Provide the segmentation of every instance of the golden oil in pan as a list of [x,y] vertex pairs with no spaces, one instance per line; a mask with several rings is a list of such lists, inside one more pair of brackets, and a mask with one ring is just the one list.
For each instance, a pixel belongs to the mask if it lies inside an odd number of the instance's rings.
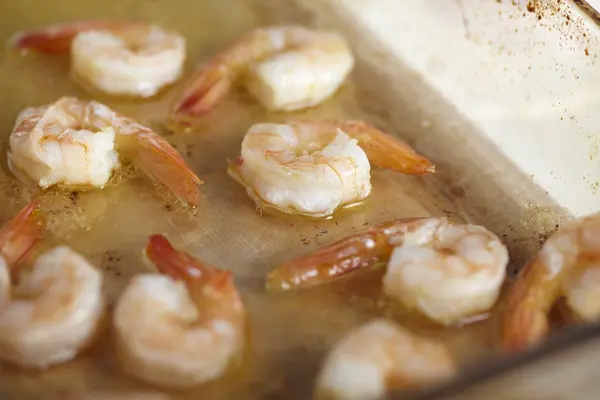
[[[170,132],[164,128],[169,102],[186,79],[151,100],[138,101],[90,95],[69,78],[68,56],[21,55],[2,49],[0,64],[0,87],[3,93],[0,114],[3,149],[18,112],[24,107],[49,103],[64,95],[93,98],[154,128],[176,147],[203,181],[201,204],[193,214],[167,201],[170,195],[140,175],[124,169],[104,191],[51,190],[43,194],[23,187],[7,172],[5,155],[0,179],[1,217],[4,222],[33,196],[41,196],[42,208],[46,211],[51,235],[47,243],[66,243],[82,253],[103,271],[109,304],[113,305],[130,276],[153,270],[143,262],[142,251],[150,234],[165,233],[175,246],[187,249],[210,264],[233,271],[249,311],[248,350],[239,365],[218,381],[188,391],[176,392],[149,387],[121,373],[112,350],[110,327],[100,341],[75,360],[41,372],[23,371],[3,364],[0,379],[1,398],[55,398],[74,393],[149,391],[167,393],[179,399],[269,398],[304,399],[312,394],[314,380],[327,351],[349,329],[376,316],[388,315],[418,332],[441,338],[461,361],[470,362],[495,343],[492,322],[480,322],[461,329],[442,329],[405,313],[380,295],[381,269],[365,272],[336,283],[304,291],[268,295],[263,289],[266,273],[278,263],[385,220],[404,217],[439,215],[455,210],[423,181],[431,178],[416,178],[379,170],[372,171],[373,194],[363,203],[331,219],[317,221],[259,213],[241,186],[227,175],[227,160],[234,160],[239,154],[242,136],[251,124],[288,118],[348,118],[369,120],[369,115],[360,110],[354,98],[355,88],[352,77],[334,97],[321,106],[294,114],[266,113],[250,96],[238,90],[190,132]],[[277,21],[277,14],[264,5],[277,2],[230,0],[178,1],[106,0],[102,2],[20,0],[0,4],[0,41],[5,42],[15,31],[63,21],[97,18],[133,18],[150,20],[179,31],[187,38],[188,70],[254,26]]]

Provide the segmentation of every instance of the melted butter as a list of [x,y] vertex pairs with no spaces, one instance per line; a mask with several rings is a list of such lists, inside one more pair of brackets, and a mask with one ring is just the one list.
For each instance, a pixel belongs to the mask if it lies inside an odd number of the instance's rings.
[[[176,247],[184,248],[213,265],[233,271],[249,312],[248,350],[224,378],[189,391],[171,393],[182,399],[264,398],[269,395],[290,399],[307,399],[312,393],[314,380],[327,351],[347,330],[376,316],[386,315],[421,333],[444,340],[460,362],[470,362],[495,343],[492,319],[458,329],[442,329],[384,299],[381,292],[381,269],[356,274],[335,283],[303,291],[268,295],[263,289],[266,273],[280,262],[389,219],[445,214],[458,209],[433,188],[429,177],[412,177],[379,170],[372,170],[373,192],[366,201],[325,221],[260,214],[242,186],[227,175],[227,161],[238,158],[242,139],[252,123],[297,119],[371,119],[355,101],[356,85],[352,77],[334,97],[321,106],[294,113],[269,113],[241,90],[231,94],[216,110],[187,132],[166,130],[168,107],[176,90],[182,86],[185,79],[148,100],[116,99],[88,92],[70,78],[68,56],[21,55],[2,48],[0,55],[0,86],[4,95],[0,109],[3,150],[17,114],[24,107],[46,104],[66,95],[99,101],[151,127],[168,139],[183,155],[205,184],[201,186],[202,202],[193,214],[175,202],[168,192],[127,167],[119,172],[103,190],[78,191],[56,188],[44,192],[21,185],[7,170],[5,154],[0,179],[1,217],[4,222],[32,197],[39,197],[47,217],[50,234],[46,245],[64,242],[83,254],[102,270],[106,280],[105,291],[111,307],[132,275],[153,270],[143,259],[142,253],[150,234],[165,233]],[[194,66],[258,24],[280,22],[274,1],[228,0],[181,1],[107,0],[101,2],[20,0],[0,3],[0,39],[3,43],[16,31],[64,21],[97,18],[130,18],[149,20],[180,31],[186,38],[188,53],[186,78]],[[0,398],[56,398],[68,393],[155,390],[120,372],[108,328],[102,338],[77,359],[42,372],[24,371],[4,365],[0,376]],[[419,125],[406,114],[406,126]]]

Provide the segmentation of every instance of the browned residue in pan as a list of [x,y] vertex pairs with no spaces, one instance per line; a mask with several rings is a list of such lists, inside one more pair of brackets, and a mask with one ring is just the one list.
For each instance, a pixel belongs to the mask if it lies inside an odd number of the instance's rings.
[[[566,40],[563,45],[574,46],[577,44],[582,48],[582,52],[587,56],[592,55],[595,59],[597,54],[591,54],[590,45],[592,38],[590,34],[589,27],[585,22],[586,15],[600,24],[600,18],[599,14],[583,1],[574,1],[583,11],[583,13],[574,12],[573,8],[570,4],[566,4],[565,0],[533,0],[525,1],[511,0],[512,4],[517,5],[524,18],[528,14],[534,14],[541,26],[545,26],[549,29],[557,29]],[[558,20],[559,23],[553,22],[549,23],[549,19]]]

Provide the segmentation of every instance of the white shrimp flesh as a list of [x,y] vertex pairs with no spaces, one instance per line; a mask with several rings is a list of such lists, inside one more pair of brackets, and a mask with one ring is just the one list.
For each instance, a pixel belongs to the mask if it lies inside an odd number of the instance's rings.
[[22,50],[31,50],[43,53],[56,53],[70,51],[71,61],[71,73],[76,80],[110,95],[119,96],[150,97],[156,94],[163,88],[177,81],[181,75],[186,57],[185,40],[181,34],[171,30],[166,30],[154,24],[131,21],[116,21],[93,20],[75,22],[40,28],[16,34],[11,40],[12,47]]
[[412,389],[440,383],[448,380],[456,374],[456,365],[449,351],[440,343],[432,339],[421,337],[386,319],[376,319],[349,332],[333,347],[324,363],[317,382],[317,397],[335,400],[381,400],[390,390]]
[[445,325],[456,324],[469,317],[488,312],[497,301],[506,276],[506,267],[509,259],[507,249],[497,236],[481,226],[449,223],[445,218],[428,220],[418,229],[401,239],[401,243],[392,252],[383,281],[384,293],[398,300],[407,308],[417,310],[433,320]]

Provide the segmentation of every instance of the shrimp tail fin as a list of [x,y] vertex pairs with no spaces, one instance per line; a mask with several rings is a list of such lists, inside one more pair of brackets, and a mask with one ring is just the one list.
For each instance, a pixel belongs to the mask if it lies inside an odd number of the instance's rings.
[[523,306],[514,312],[511,323],[503,325],[502,344],[504,351],[511,353],[523,350],[529,346],[540,342],[547,334],[549,329],[547,317],[541,313],[535,311]]
[[9,39],[9,47],[20,51],[31,50],[41,53],[49,54],[58,53],[64,53],[69,50],[72,40],[79,32],[75,30],[63,30],[47,28],[45,29],[39,29],[17,33]]
[[175,279],[183,279],[190,274],[186,272],[189,267],[189,261],[183,253],[179,253],[175,250],[166,237],[162,235],[157,234],[150,237],[146,250],[146,254],[160,272],[170,276]]
[[207,66],[197,71],[187,82],[183,94],[174,104],[172,108],[172,121],[176,123],[187,123],[186,119],[190,119],[200,117],[208,113],[214,109],[230,91],[234,81],[232,74],[228,70],[226,66],[218,64],[212,63]]
[[269,272],[266,279],[265,288],[269,291],[283,291],[300,288],[312,287],[328,281],[335,277],[338,277],[349,272],[355,268],[354,264],[357,264],[358,256],[344,256],[343,251],[347,244],[347,240],[342,240],[308,255],[302,255],[293,259],[287,260]]
[[408,219],[382,223],[366,231],[342,239],[320,249],[316,252],[308,255],[304,255],[287,261],[275,268],[267,276],[266,289],[270,291],[281,291],[290,289],[311,287],[328,282],[334,279],[356,271],[371,267],[377,263],[389,259],[393,248],[388,243],[387,232],[393,230],[397,226],[403,226],[418,219]]
[[522,269],[516,279],[509,288],[506,294],[506,304],[502,313],[500,324],[502,348],[508,352],[518,351],[539,343],[547,334],[549,330],[548,314],[554,303],[555,299],[560,295],[562,278],[565,273],[564,269],[557,274],[548,273],[548,268],[535,259]]
[[38,205],[38,201],[33,201],[22,209],[0,230],[0,255],[5,259],[9,266],[13,266],[23,259],[38,241],[44,229],[43,219],[38,216],[36,212]]
[[17,33],[10,38],[8,43],[11,48],[18,50],[32,50],[41,53],[51,54],[56,53],[63,53],[69,50],[72,41],[76,35],[84,31],[95,29],[117,29],[141,24],[140,22],[126,21],[89,20],[91,21],[82,21],[50,26]]
[[389,251],[382,247],[371,251],[364,249],[361,244],[362,240],[370,240],[366,238],[350,237],[334,243],[312,254],[302,256],[286,261],[268,273],[265,286],[268,291],[283,291],[292,289],[313,287],[333,280],[360,269],[368,268],[381,261],[386,259],[385,253]]
[[210,266],[200,260],[185,252],[176,250],[163,235],[156,234],[150,237],[146,250],[147,257],[155,264],[159,271],[174,279],[184,281],[192,297],[202,310],[205,318],[216,317],[221,320],[227,313],[239,323],[243,322],[241,318],[245,313],[243,303],[235,285],[231,271],[223,270]]
[[370,162],[377,167],[383,168],[406,174],[413,174],[417,175],[430,174],[435,172],[435,167],[433,163],[425,157],[419,154],[410,146],[393,136],[363,122],[357,121],[350,121],[342,124],[342,129],[349,135],[357,140],[360,146],[365,152]]
[[176,250],[170,243],[166,237],[159,234],[155,234],[150,237],[146,250],[146,255],[155,265],[159,271],[175,279],[183,280],[187,282],[206,280],[211,282],[211,286],[216,287],[223,287],[232,281],[232,277],[231,272],[222,270],[209,266],[198,259],[185,252]]
[[179,153],[163,138],[159,135],[149,130],[137,134],[137,144],[132,146],[128,146],[132,152],[131,156],[136,166],[153,179],[165,185],[170,191],[193,207],[196,207],[200,202],[200,191],[198,186],[204,182],[193,172]]

